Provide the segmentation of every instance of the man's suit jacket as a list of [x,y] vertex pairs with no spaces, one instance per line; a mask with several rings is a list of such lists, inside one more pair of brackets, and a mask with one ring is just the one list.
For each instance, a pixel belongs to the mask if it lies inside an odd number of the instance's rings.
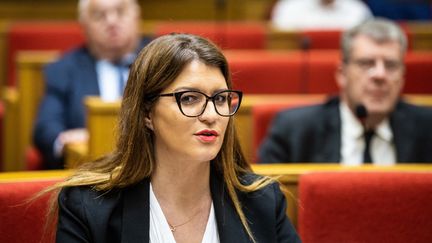
[[[63,167],[62,159],[56,158],[53,153],[53,144],[58,135],[63,131],[70,129],[85,127],[85,108],[82,102],[86,96],[94,95],[99,96],[100,92],[98,82],[96,70],[96,61],[87,48],[84,46],[68,53],[58,61],[48,65],[44,71],[44,75],[46,84],[45,95],[40,105],[33,133],[33,139],[34,143],[43,156],[46,168],[50,169]],[[149,42],[149,39],[143,39],[137,52],[145,45]]]
[[[340,150],[341,148],[341,123],[338,98],[333,98],[323,104],[293,109],[280,112],[275,118],[268,135],[259,149],[259,162],[266,163],[301,162],[339,162],[341,158]],[[432,129],[430,129],[432,122],[432,109],[408,104],[402,101],[399,101],[390,117],[390,125],[393,133],[396,152],[396,158],[397,162],[432,162]]]
[[[149,242],[149,209],[149,180],[145,179],[136,185],[107,192],[98,192],[88,187],[75,187],[63,189],[59,196],[59,218],[56,237],[58,243],[79,242],[108,243],[113,242],[131,243],[136,242]],[[269,243],[274,242],[301,242],[295,230],[286,216],[286,202],[284,196],[280,190],[278,184],[272,184],[261,190],[251,193],[238,192],[239,198],[251,229],[257,242]],[[226,191],[220,175],[212,169],[210,181],[211,192],[215,213],[220,242],[234,242],[238,243],[251,242],[244,228]],[[242,178],[250,182],[251,175]]]

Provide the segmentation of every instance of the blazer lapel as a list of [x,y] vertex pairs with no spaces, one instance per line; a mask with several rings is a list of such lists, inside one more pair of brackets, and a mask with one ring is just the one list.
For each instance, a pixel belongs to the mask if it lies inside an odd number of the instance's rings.
[[396,153],[396,162],[407,162],[412,161],[412,154],[415,150],[414,145],[415,140],[412,134],[415,134],[415,121],[409,118],[409,116],[403,115],[404,112],[400,110],[403,109],[403,103],[399,102],[396,106],[395,110],[391,116],[390,121],[391,128],[393,133],[393,137]]
[[339,98],[332,98],[322,107],[326,110],[323,113],[324,117],[323,121],[321,125],[321,131],[319,135],[314,139],[319,139],[322,146],[321,154],[319,152],[316,159],[315,157],[315,161],[322,162],[340,162],[341,134],[341,125],[339,107]]
[[213,203],[214,207],[218,230],[220,242],[234,242],[238,243],[243,242],[250,242],[247,234],[244,230],[243,226],[237,214],[232,202],[229,197],[228,193],[225,189],[225,185],[221,177],[215,170],[214,166],[212,166],[210,178],[210,184]]
[[144,242],[149,242],[149,232],[150,218],[149,214],[150,210],[149,201],[149,180],[145,179],[136,185],[124,191],[122,227],[122,236],[121,243]]
[[99,87],[97,74],[96,69],[96,60],[90,55],[89,51],[86,47],[83,51],[83,53],[80,57],[80,62],[79,67],[80,71],[76,74],[80,75],[78,79],[80,82],[82,93],[88,95],[100,95],[100,91]]

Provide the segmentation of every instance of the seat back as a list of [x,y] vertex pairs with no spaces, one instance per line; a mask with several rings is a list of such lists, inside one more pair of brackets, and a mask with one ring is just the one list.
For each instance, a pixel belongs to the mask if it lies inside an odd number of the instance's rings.
[[298,224],[300,234],[303,242],[391,242],[395,243],[410,242],[432,242],[432,208],[429,204],[432,200],[432,173],[398,172],[332,172],[328,173],[314,173],[302,175],[299,181],[299,198],[300,202]]
[[38,180],[15,182],[0,183],[0,242],[4,242],[17,243],[22,242],[31,243],[50,242],[49,237],[51,228],[45,231],[46,218],[49,196],[48,194],[32,201],[27,201],[37,193],[60,180],[58,179],[47,179],[45,180]]
[[45,50],[65,51],[84,43],[84,36],[78,23],[70,21],[71,22],[16,22],[11,24],[8,31],[6,44],[7,46],[7,86],[15,86],[17,79],[15,62],[18,51]]
[[329,49],[338,50],[340,46],[340,42],[342,31],[338,29],[330,30],[322,30],[316,29],[318,30],[308,30],[300,32],[301,40],[301,47],[304,49]]
[[265,49],[267,45],[266,40],[266,26],[264,23],[254,22],[228,22],[230,23],[220,22],[185,21],[181,22],[178,21],[174,22],[159,22],[155,28],[155,35],[160,36],[174,32],[179,33],[188,33],[202,36],[211,40],[223,49]]
[[432,94],[432,82],[431,78],[432,74],[432,51],[412,51],[407,53],[405,60],[406,71],[405,78],[406,82],[402,93],[417,94]]
[[[254,105],[252,109],[253,135],[253,151],[257,154],[260,146],[264,139],[267,135],[271,127],[272,121],[278,112],[288,109],[309,105],[316,104],[322,101],[322,97],[314,97],[309,98],[301,99],[287,103],[279,103],[260,105]],[[255,158],[254,161],[257,162],[258,158]]]
[[313,50],[315,51],[306,52],[304,59],[305,70],[307,70],[305,75],[308,75],[305,77],[306,83],[304,84],[306,87],[306,92],[310,94],[337,94],[339,91],[336,81],[335,76],[339,63],[340,57],[340,52],[335,50]]
[[242,51],[234,50],[232,51],[226,51],[225,54],[230,65],[234,87],[236,89],[242,90],[246,94],[296,94],[301,93],[301,86],[302,78],[301,67],[302,56],[300,52],[287,51],[283,52],[252,50]]

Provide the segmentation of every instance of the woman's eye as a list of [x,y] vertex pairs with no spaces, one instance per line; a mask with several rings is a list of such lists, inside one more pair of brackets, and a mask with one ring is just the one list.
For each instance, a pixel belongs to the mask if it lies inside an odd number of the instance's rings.
[[226,102],[227,100],[227,96],[223,94],[221,94],[216,96],[215,95],[214,101],[219,104],[222,104]]
[[180,100],[182,104],[192,104],[198,102],[199,102],[200,98],[196,95],[190,94],[184,94],[181,98],[181,100]]

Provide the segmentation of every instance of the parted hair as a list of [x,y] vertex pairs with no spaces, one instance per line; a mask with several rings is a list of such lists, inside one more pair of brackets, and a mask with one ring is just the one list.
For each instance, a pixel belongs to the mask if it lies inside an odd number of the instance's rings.
[[360,24],[353,28],[346,31],[342,34],[341,41],[341,50],[342,60],[346,63],[350,61],[352,48],[354,39],[358,36],[362,35],[366,36],[370,38],[374,41],[378,43],[382,43],[391,41],[395,41],[399,43],[401,48],[402,54],[403,56],[406,52],[407,48],[407,38],[405,34],[399,26],[394,22],[390,20],[383,18],[377,18],[368,20]]
[[[79,167],[71,177],[56,185],[50,190],[59,190],[64,187],[87,185],[102,191],[130,186],[137,183],[145,178],[151,178],[156,163],[153,131],[145,126],[145,120],[153,109],[155,102],[154,97],[159,94],[175,80],[186,66],[193,61],[198,61],[210,66],[218,68],[225,78],[228,88],[232,87],[230,73],[227,61],[219,48],[208,40],[198,36],[187,34],[169,34],[155,39],[141,51],[132,66],[124,94],[119,117],[118,132],[116,147],[113,152],[97,160],[86,163]],[[241,150],[232,118],[230,118],[222,146],[216,157],[212,160],[213,166],[222,176],[228,193],[232,200],[245,229],[252,240],[253,238],[236,193],[237,190],[247,192],[258,190],[274,181],[268,177],[259,177],[252,184],[244,185],[240,179],[241,175],[252,171]],[[53,210],[57,211],[57,202],[53,200]]]

